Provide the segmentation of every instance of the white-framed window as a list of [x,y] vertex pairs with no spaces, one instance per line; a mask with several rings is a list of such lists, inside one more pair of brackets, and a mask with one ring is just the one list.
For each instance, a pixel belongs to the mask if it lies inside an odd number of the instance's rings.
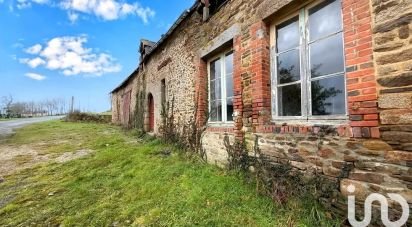
[[233,51],[227,51],[217,56],[208,62],[208,67],[209,107],[209,123],[228,123],[233,122],[233,98],[234,94],[233,77]]
[[298,10],[298,12],[279,22],[274,24],[271,28],[272,100],[272,119],[289,119],[308,120],[331,119],[347,119],[347,114],[344,49],[343,38],[342,8],[340,0],[318,1]]

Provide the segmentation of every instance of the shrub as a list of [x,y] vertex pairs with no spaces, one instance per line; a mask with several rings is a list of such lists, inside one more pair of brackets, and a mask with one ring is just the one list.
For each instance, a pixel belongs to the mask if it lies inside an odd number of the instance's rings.
[[78,111],[74,111],[74,112],[68,114],[64,119],[65,121],[72,122],[84,122],[103,123],[110,123],[111,118],[106,116],[96,114],[86,113]]

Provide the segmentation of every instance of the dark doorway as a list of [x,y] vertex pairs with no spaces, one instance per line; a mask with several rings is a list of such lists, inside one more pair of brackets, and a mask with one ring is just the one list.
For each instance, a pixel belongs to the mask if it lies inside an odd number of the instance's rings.
[[164,79],[162,80],[161,81],[161,100],[163,108],[165,108],[166,102],[166,80]]
[[149,131],[152,132],[154,131],[154,101],[153,97],[151,93],[149,93],[148,98],[148,105],[149,121]]

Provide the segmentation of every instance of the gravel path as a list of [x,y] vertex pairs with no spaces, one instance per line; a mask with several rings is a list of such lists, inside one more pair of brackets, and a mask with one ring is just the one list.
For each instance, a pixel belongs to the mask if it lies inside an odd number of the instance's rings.
[[50,117],[28,118],[19,119],[7,121],[0,121],[0,138],[3,138],[13,134],[13,130],[19,128],[23,127],[30,124],[47,121],[54,120],[62,118],[62,116],[52,116]]

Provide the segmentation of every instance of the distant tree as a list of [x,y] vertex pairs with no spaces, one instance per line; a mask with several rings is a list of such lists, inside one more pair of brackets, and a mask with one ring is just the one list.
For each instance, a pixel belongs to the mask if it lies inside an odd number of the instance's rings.
[[22,102],[17,102],[12,104],[11,104],[9,108],[9,115],[13,117],[21,117],[26,113],[26,109],[27,107],[26,103]]
[[10,108],[13,102],[13,98],[12,95],[7,95],[9,96],[4,96],[1,98],[1,102],[3,107],[4,112],[6,116],[6,117],[10,117],[11,112]]
[[[312,110],[314,115],[326,115],[331,114],[327,111],[327,107],[331,106],[333,104],[329,101],[328,103],[329,98],[330,98],[334,97],[343,92],[342,90],[337,89],[334,87],[325,88],[325,87],[321,85],[321,81],[319,80],[314,82],[313,82],[311,86],[312,94]],[[312,75],[312,77],[316,77],[321,76],[318,72],[318,71],[321,66],[321,64],[319,64],[314,67],[311,71]]]
[[[320,80],[311,83],[312,106],[312,110],[314,115],[324,115],[331,114],[327,112],[327,107],[333,105],[328,99],[334,97],[343,92],[344,91],[331,87],[327,88],[322,85]],[[301,114],[301,89],[300,85],[291,85],[283,87],[282,101],[279,99],[279,105],[283,105],[282,112],[281,114],[284,116],[292,116]],[[282,83],[288,83],[292,82],[296,80],[293,75],[294,65],[288,68],[282,67],[279,68],[279,81]],[[320,77],[319,68],[322,67],[320,63],[311,69],[311,74],[312,78]]]
[[0,117],[28,117],[50,115],[59,115],[66,114],[68,110],[67,107],[67,101],[63,98],[57,98],[47,99],[40,101],[18,102],[14,102],[14,98],[10,95],[1,97],[0,98]]

